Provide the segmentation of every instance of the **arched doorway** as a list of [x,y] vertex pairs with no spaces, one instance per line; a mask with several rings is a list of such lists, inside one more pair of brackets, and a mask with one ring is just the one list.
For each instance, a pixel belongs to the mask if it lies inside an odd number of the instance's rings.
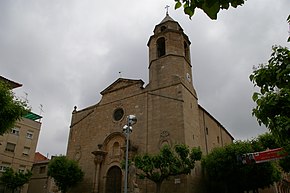
[[106,186],[106,193],[121,193],[121,170],[118,166],[114,166],[110,168],[107,173]]

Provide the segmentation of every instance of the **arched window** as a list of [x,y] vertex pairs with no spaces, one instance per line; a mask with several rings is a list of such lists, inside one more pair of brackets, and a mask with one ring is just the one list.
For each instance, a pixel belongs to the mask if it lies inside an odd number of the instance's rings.
[[164,55],[165,55],[166,51],[165,46],[165,39],[166,38],[162,37],[158,39],[157,42],[157,51],[158,57],[160,57]]
[[162,26],[161,28],[161,32],[165,30],[166,28],[166,26]]
[[120,154],[120,149],[118,141],[117,143],[116,141],[113,145],[113,155],[116,156]]

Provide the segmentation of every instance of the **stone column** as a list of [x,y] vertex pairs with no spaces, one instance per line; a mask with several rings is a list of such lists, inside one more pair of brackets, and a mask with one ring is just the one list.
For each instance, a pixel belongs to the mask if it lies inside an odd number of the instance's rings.
[[104,159],[104,158],[107,153],[99,149],[91,153],[95,155],[94,162],[96,167],[95,174],[94,185],[93,189],[93,193],[99,193],[99,182],[100,168],[101,164]]

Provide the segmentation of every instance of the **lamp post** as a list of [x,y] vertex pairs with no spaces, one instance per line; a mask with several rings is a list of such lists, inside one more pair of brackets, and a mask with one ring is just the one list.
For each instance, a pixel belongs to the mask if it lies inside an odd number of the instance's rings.
[[126,150],[125,167],[125,172],[124,189],[124,193],[127,193],[128,191],[128,159],[129,143],[129,135],[132,131],[132,125],[134,125],[137,121],[137,119],[135,115],[128,115],[127,118],[127,124],[123,127],[123,131],[126,135]]

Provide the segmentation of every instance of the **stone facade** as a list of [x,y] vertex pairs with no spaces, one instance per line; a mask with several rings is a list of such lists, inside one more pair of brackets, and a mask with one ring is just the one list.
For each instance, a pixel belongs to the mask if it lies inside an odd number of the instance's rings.
[[[158,153],[162,144],[169,144],[184,143],[191,147],[200,147],[205,155],[214,147],[221,146],[232,142],[233,138],[221,124],[202,107],[198,103],[197,95],[192,83],[192,68],[190,60],[190,41],[179,24],[168,15],[159,24],[155,26],[154,33],[150,38],[148,43],[149,51],[149,82],[145,87],[143,81],[120,78],[101,92],[102,97],[99,103],[81,110],[73,109],[67,152],[68,158],[77,160],[85,174],[84,181],[70,191],[76,193],[113,193],[123,192],[124,174],[120,164],[124,158],[125,136],[122,132],[124,126],[127,122],[126,117],[131,114],[135,115],[139,121],[133,126],[133,131],[130,135],[129,157],[142,153]],[[202,172],[199,162],[190,175],[185,176],[181,175],[164,182],[160,191],[165,193],[184,192],[202,192]],[[154,192],[155,186],[151,181],[137,179],[141,193]]]
[[[34,156],[38,140],[40,130],[41,126],[41,122],[36,121],[32,119],[23,117],[20,121],[17,121],[14,128],[12,128],[11,132],[7,133],[2,136],[0,134],[0,176],[2,171],[3,173],[7,167],[11,167],[15,171],[20,171],[31,170],[32,166],[34,162]],[[27,185],[24,185],[21,191],[23,193],[27,193]],[[0,185],[0,193],[4,191]]]

